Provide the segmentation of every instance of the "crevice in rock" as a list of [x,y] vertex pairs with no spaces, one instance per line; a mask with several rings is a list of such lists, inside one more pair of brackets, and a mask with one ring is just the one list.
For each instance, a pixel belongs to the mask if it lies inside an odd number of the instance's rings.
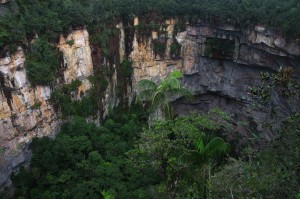
[[5,78],[4,74],[0,72],[0,90],[2,90],[9,106],[11,111],[12,109],[13,111],[12,106],[12,102],[11,104],[12,96],[12,92],[14,89],[9,87],[5,85]]

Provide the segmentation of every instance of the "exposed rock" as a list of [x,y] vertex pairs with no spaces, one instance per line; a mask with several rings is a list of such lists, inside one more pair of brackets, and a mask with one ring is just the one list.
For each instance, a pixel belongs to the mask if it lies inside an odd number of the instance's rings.
[[121,22],[116,26],[120,31],[119,46],[119,50],[120,62],[121,64],[124,60],[126,55],[125,50],[125,32],[123,24],[123,22]]
[[[58,114],[54,110],[53,106],[49,102],[52,91],[49,86],[41,86],[31,87],[26,76],[26,71],[24,67],[25,59],[23,51],[21,49],[10,57],[0,59],[0,150],[0,187],[6,182],[11,172],[20,165],[29,161],[31,157],[31,153],[28,147],[34,137],[55,136],[60,127],[61,121]],[[78,89],[76,99],[80,99],[85,92],[90,89],[92,85],[87,78],[93,74],[93,66],[91,56],[91,52],[89,44],[89,36],[87,30],[78,30],[73,32],[65,38],[61,35],[60,43],[58,47],[63,53],[65,66],[64,75],[64,83],[70,83],[78,78],[82,83]]]
[[[181,68],[182,66],[181,60],[173,60],[169,58],[170,52],[170,46],[172,43],[172,35],[173,35],[175,20],[167,20],[165,24],[168,24],[167,31],[167,37],[168,37],[166,46],[165,59],[155,57],[153,50],[153,46],[152,39],[137,43],[137,34],[134,35],[133,50],[130,55],[130,57],[133,62],[134,71],[133,80],[133,85],[140,80],[145,78],[150,79],[160,77],[164,78],[175,68]],[[157,39],[157,33],[153,32],[152,35],[153,39]],[[138,17],[134,21],[136,27],[138,24]]]
[[48,101],[49,100],[51,91],[49,87],[45,86],[39,86],[32,88],[28,82],[24,65],[25,59],[23,51],[19,50],[10,57],[7,57],[0,60],[0,72],[3,77],[1,83],[0,100],[1,104],[0,109],[0,147],[3,152],[1,155],[0,168],[0,186],[5,183],[9,175],[13,169],[24,161],[30,159],[30,153],[27,149],[27,147],[34,137],[50,136],[55,134],[59,128],[60,122],[53,108]]
[[[182,45],[180,58],[174,60],[164,59],[156,59],[153,54],[152,43],[148,40],[141,43],[135,43],[133,51],[131,55],[134,65],[134,80],[136,82],[144,78],[153,80],[166,77],[171,70],[178,69],[184,73],[183,84],[195,94],[200,102],[194,102],[190,103],[183,101],[174,102],[175,114],[186,114],[191,111],[206,111],[210,108],[219,108],[224,110],[232,116],[237,121],[252,121],[251,125],[256,128],[245,128],[240,125],[236,125],[236,130],[244,129],[241,136],[245,138],[241,142],[247,140],[247,136],[252,136],[250,131],[261,132],[260,136],[266,140],[272,139],[274,135],[271,129],[266,129],[266,123],[271,123],[273,128],[277,127],[284,116],[294,111],[300,111],[300,108],[296,100],[292,101],[287,100],[278,96],[274,96],[274,100],[278,103],[279,112],[276,120],[270,116],[271,107],[264,107],[260,110],[252,109],[253,102],[248,89],[259,84],[261,71],[275,72],[282,66],[290,66],[294,68],[296,77],[300,77],[300,72],[299,63],[296,58],[299,54],[300,46],[295,42],[285,39],[279,34],[267,29],[266,27],[258,26],[243,29],[226,24],[219,25],[200,22],[199,24],[187,26],[186,31],[180,32],[176,35],[177,42]],[[211,38],[234,41],[234,49],[231,49],[234,54],[230,57],[208,57],[206,40]],[[237,139],[239,133],[236,133],[235,139]]]
[[[287,40],[280,35],[267,29],[265,26],[256,26],[252,29],[247,28],[247,29],[236,28],[232,25],[228,24],[222,24],[219,26],[203,23],[195,25],[188,25],[185,32],[179,32],[176,36],[177,42],[182,45],[181,54],[181,58],[173,60],[165,59],[158,59],[154,56],[152,40],[147,40],[137,44],[136,34],[131,57],[134,63],[134,77],[135,81],[145,78],[149,79],[166,76],[174,68],[182,70],[185,74],[190,75],[199,72],[197,68],[202,59],[206,58],[208,56],[206,52],[207,47],[205,42],[207,38],[216,38],[226,40],[233,40],[235,44],[233,57],[226,57],[226,59],[232,59],[234,63],[252,66],[254,71],[258,65],[263,69],[267,68],[275,72],[281,66],[292,66],[299,72],[297,65],[299,64],[295,58],[299,56],[300,46],[295,42]],[[172,33],[172,27],[175,22],[167,21],[168,26],[168,38]],[[135,19],[136,26],[138,23],[138,19]],[[217,59],[212,57],[209,59]],[[240,70],[238,66],[236,70]],[[166,48],[168,52],[170,49]]]
[[65,83],[70,83],[76,79],[80,80],[85,79],[93,74],[93,66],[91,54],[91,49],[89,43],[89,35],[86,29],[74,31],[65,38],[61,34],[60,41],[58,48],[64,53],[64,68],[65,66],[64,75],[64,79]]

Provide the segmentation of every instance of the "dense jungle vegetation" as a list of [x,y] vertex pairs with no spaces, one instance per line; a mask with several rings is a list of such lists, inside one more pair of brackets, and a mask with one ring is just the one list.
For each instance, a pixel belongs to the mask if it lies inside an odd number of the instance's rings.
[[[239,198],[243,199],[280,198],[300,198],[300,113],[289,114],[276,131],[276,138],[266,144],[262,138],[257,138],[259,142],[264,142],[259,149],[250,145],[238,151],[225,135],[232,134],[233,124],[238,122],[220,110],[215,109],[205,114],[193,113],[187,116],[174,117],[169,99],[169,94],[191,95],[180,84],[181,74],[177,73],[159,84],[149,81],[141,81],[139,85],[141,91],[139,97],[143,104],[137,103],[128,106],[128,102],[122,99],[118,107],[112,108],[99,126],[90,121],[98,116],[101,98],[108,85],[113,72],[109,66],[103,66],[100,72],[94,62],[95,75],[89,78],[93,86],[80,100],[74,100],[71,95],[75,93],[81,83],[78,79],[71,84],[56,86],[49,101],[60,111],[65,122],[55,139],[49,138],[35,139],[32,143],[33,156],[29,167],[22,167],[19,172],[12,176],[13,190],[5,189],[0,194],[0,198],[35,199],[111,199],[115,198],[204,199]],[[147,16],[155,22],[147,27],[137,27],[141,37],[149,33],[148,29],[160,29],[156,21],[176,17],[194,24],[199,18],[212,22],[234,23],[238,25],[265,24],[295,39],[300,36],[300,3],[296,0],[159,0],[17,0],[13,0],[0,6],[0,41],[1,57],[16,50],[16,45],[25,48],[28,77],[32,85],[47,85],[55,80],[61,57],[55,46],[61,33],[66,34],[75,29],[86,27],[89,31],[91,44],[95,49],[100,48],[102,55],[117,65],[118,75],[117,95],[121,98],[131,80],[132,64],[128,58],[121,63],[115,59],[117,53],[111,47],[114,41],[116,21],[123,20],[126,27],[134,16]],[[277,74],[261,73],[262,84],[252,88],[249,92],[263,105],[271,100],[274,89],[287,98],[299,95],[299,85],[292,78],[292,68],[283,68]],[[233,53],[227,48],[234,45],[230,42],[218,46],[218,41],[212,39],[207,42],[225,52],[219,57],[225,57]],[[148,121],[152,113],[158,109],[164,110],[165,119]],[[180,46],[174,42],[171,47],[171,56],[177,58]],[[158,42],[153,51],[158,55],[165,51],[165,46]],[[31,42],[38,34],[38,39]],[[216,50],[212,47],[211,54]]]
[[[179,71],[174,71],[159,85],[147,80],[139,81],[140,99],[150,102],[146,107],[138,103],[124,109],[122,106],[112,109],[100,126],[96,126],[93,122],[89,122],[84,118],[93,113],[84,112],[88,115],[75,112],[64,111],[65,116],[69,116],[55,139],[45,137],[41,139],[35,139],[32,144],[33,156],[29,167],[21,168],[19,172],[11,177],[14,186],[13,193],[8,189],[2,191],[2,198],[35,199],[58,199],[65,198],[80,199],[84,198],[93,199],[103,198],[107,199],[118,198],[155,198],[159,199],[190,198],[200,199],[211,198],[268,198],[272,199],[281,198],[299,198],[300,180],[299,170],[300,156],[300,114],[294,113],[286,117],[277,132],[276,138],[272,141],[264,144],[260,150],[250,145],[244,147],[242,151],[237,152],[235,146],[226,142],[226,135],[232,134],[234,120],[225,113],[216,109],[204,114],[192,113],[187,116],[172,117],[172,109],[165,105],[170,102],[164,97],[168,93],[177,94],[182,92],[187,93],[178,80],[182,76]],[[267,103],[274,92],[288,91],[290,97],[294,96],[295,92],[299,87],[291,77],[291,68],[283,68],[275,74],[261,73],[262,85],[267,81],[272,85],[272,90],[265,91],[266,87],[260,86],[252,89],[253,95],[257,97],[261,103]],[[161,109],[168,112],[165,119],[153,120],[149,124],[149,115],[156,109]],[[81,82],[75,82],[62,89],[68,91],[74,89]],[[265,92],[269,92],[270,97],[265,100]],[[264,142],[263,138],[259,138],[258,142]],[[69,107],[77,107],[76,104]]]

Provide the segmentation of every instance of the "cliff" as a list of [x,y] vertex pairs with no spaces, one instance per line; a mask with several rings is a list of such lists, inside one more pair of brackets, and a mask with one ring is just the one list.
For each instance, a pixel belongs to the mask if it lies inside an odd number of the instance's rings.
[[[228,113],[235,120],[234,129],[231,135],[227,135],[230,140],[235,140],[235,145],[244,144],[248,142],[254,134],[260,137],[264,140],[270,140],[274,138],[274,131],[286,115],[300,110],[297,102],[300,98],[288,99],[274,94],[272,103],[259,108],[249,91],[252,87],[260,84],[260,72],[268,72],[272,73],[277,71],[282,67],[291,66],[294,70],[294,77],[299,80],[300,71],[299,64],[300,46],[295,40],[284,38],[280,32],[276,32],[261,25],[243,27],[238,25],[218,23],[212,24],[200,20],[196,23],[187,25],[185,31],[181,31],[174,32],[175,20],[166,20],[167,25],[166,32],[160,38],[166,38],[166,45],[163,58],[153,52],[153,41],[157,40],[157,32],[152,32],[152,40],[145,40],[141,43],[136,42],[139,35],[135,34],[133,49],[131,56],[134,63],[134,83],[144,78],[155,80],[163,78],[171,71],[175,69],[181,70],[184,75],[182,82],[195,95],[195,99],[191,102],[185,101],[181,99],[177,100],[173,104],[175,114],[187,114],[193,111],[206,111],[217,107]],[[180,45],[180,55],[172,57],[171,44],[177,41]],[[276,117],[269,114],[276,109]],[[136,26],[138,19],[136,19]]]
[[24,67],[25,59],[24,54],[22,49],[19,49],[16,53],[11,56],[0,60],[1,92],[0,97],[1,101],[0,114],[0,131],[1,161],[0,166],[1,170],[0,177],[0,184],[6,181],[8,174],[18,165],[30,159],[30,151],[28,151],[28,145],[34,137],[39,137],[53,135],[58,130],[60,122],[52,106],[48,102],[51,95],[51,89],[47,86],[39,86],[32,88],[28,82],[26,76],[26,72]]
[[[261,110],[251,107],[253,100],[248,90],[259,83],[261,71],[275,72],[282,66],[292,66],[295,70],[295,77],[299,79],[300,71],[298,58],[300,54],[300,46],[296,41],[285,38],[280,34],[262,26],[253,26],[243,27],[231,24],[212,24],[202,21],[192,24],[183,24],[184,28],[177,28],[178,20],[168,20],[159,29],[151,30],[147,36],[143,38],[138,28],[142,25],[136,17],[133,26],[127,27],[122,23],[118,24],[118,53],[120,64],[124,59],[127,53],[133,64],[132,87],[129,83],[124,88],[128,103],[132,102],[133,93],[136,83],[140,80],[145,78],[157,81],[167,76],[171,70],[178,69],[184,73],[183,84],[195,94],[195,100],[190,102],[179,99],[174,102],[175,114],[186,114],[192,111],[205,111],[217,107],[225,111],[240,123],[234,123],[235,130],[227,136],[233,140],[241,140],[241,144],[250,138],[253,133],[258,133],[263,139],[270,140],[274,136],[272,128],[266,128],[268,122],[275,126],[286,113],[300,110],[296,100],[289,100],[279,97],[275,99],[280,106],[279,118],[274,118],[270,116],[271,107],[265,107]],[[1,84],[0,105],[0,185],[6,182],[11,172],[21,164],[30,160],[30,152],[29,145],[33,138],[45,136],[55,136],[61,124],[60,113],[55,111],[49,100],[54,87],[44,86],[31,87],[26,77],[26,62],[23,51],[20,47],[17,52],[0,60],[0,78]],[[80,99],[80,94],[84,93],[92,87],[89,77],[93,75],[96,69],[97,51],[96,46],[90,47],[88,30],[83,29],[71,32],[66,38],[61,34],[58,48],[63,54],[64,65],[59,68],[60,75],[55,82],[55,87],[65,84],[69,84],[76,79],[82,82],[77,91],[76,99]],[[112,77],[102,77],[109,80],[107,89],[102,94],[101,104],[105,115],[109,106],[118,104],[119,100],[116,94],[116,87],[119,80],[120,72],[115,64],[111,63]],[[131,28],[133,32],[132,41],[128,32],[124,28]],[[129,52],[125,45],[132,46]]]
[[[61,122],[60,116],[49,101],[53,88],[49,86],[40,86],[32,87],[28,81],[26,74],[26,62],[23,50],[20,47],[18,51],[9,57],[0,59],[0,75],[1,87],[0,100],[1,104],[0,109],[0,179],[0,185],[6,182],[11,172],[21,164],[29,161],[31,156],[30,150],[28,148],[33,138],[38,137],[49,136],[53,137],[59,130]],[[89,36],[86,30],[74,31],[65,38],[62,35],[58,46],[59,50],[63,52],[64,58],[64,68],[63,77],[57,80],[58,84],[70,83],[76,79],[81,80],[82,84],[78,87],[78,94],[87,90],[91,87],[88,77],[93,74],[93,67],[89,42]],[[66,43],[69,39],[75,43],[71,46]]]

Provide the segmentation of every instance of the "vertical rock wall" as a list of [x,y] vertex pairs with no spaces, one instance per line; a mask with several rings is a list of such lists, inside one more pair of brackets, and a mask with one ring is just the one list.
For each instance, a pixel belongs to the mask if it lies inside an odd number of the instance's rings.
[[48,101],[51,94],[51,89],[47,86],[43,86],[31,87],[27,79],[24,65],[25,61],[24,53],[22,49],[20,49],[10,57],[0,59],[0,77],[1,81],[0,94],[0,171],[0,185],[5,182],[8,176],[13,169],[20,164],[30,159],[30,153],[27,148],[34,137],[50,136],[55,134],[59,128],[60,122],[53,108]]
[[[28,147],[33,138],[47,136],[55,136],[59,129],[61,122],[59,118],[59,113],[55,112],[53,107],[49,102],[52,90],[49,86],[40,86],[32,87],[28,81],[26,75],[24,51],[20,48],[16,53],[6,58],[0,59],[0,146],[0,187],[6,182],[11,172],[21,164],[29,161],[31,157],[31,153]],[[80,93],[89,90],[92,85],[87,78],[93,74],[93,67],[89,42],[89,34],[84,28],[83,30],[74,31],[65,38],[62,35],[58,46],[59,50],[63,52],[64,63],[63,76],[61,84],[68,84],[77,79],[83,81],[78,90],[78,100],[80,97]]]
[[[130,55],[130,57],[133,62],[134,71],[133,80],[134,84],[140,80],[145,78],[148,79],[152,79],[165,78],[172,70],[177,69],[182,69],[183,65],[182,63],[182,59],[178,59],[176,60],[170,59],[170,46],[172,43],[174,26],[176,22],[175,20],[167,20],[166,23],[168,26],[166,30],[166,36],[167,36],[165,57],[163,58],[155,55],[153,49],[153,40],[158,38],[157,32],[153,31],[151,38],[147,38],[140,42],[138,40],[138,34],[136,30],[134,37],[133,46],[133,50]],[[134,26],[138,26],[140,21],[136,17],[134,21]]]
[[58,46],[59,50],[63,53],[64,65],[64,70],[63,74],[64,78],[64,83],[69,84],[73,81],[77,79],[83,82],[81,85],[78,89],[80,89],[78,93],[83,92],[91,88],[91,84],[87,78],[93,75],[93,66],[91,54],[91,50],[89,42],[89,35],[86,29],[74,31],[65,38],[62,34],[60,37],[60,41]]

